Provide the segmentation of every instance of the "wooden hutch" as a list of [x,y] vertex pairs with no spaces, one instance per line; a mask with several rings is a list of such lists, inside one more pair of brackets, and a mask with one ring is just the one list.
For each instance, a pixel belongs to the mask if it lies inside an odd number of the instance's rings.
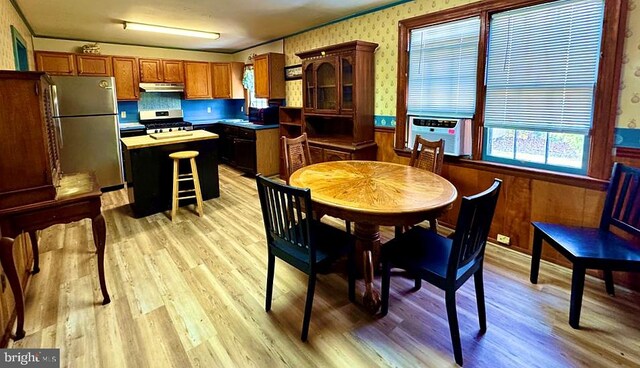
[[[301,113],[301,132],[306,132],[309,138],[311,158],[313,163],[338,160],[375,160],[377,147],[374,141],[374,52],[378,45],[374,43],[359,41],[352,41],[295,54],[302,59],[303,106]],[[286,114],[291,118],[293,114]]]
[[3,142],[0,146],[0,209],[19,206],[40,201],[51,200],[56,197],[56,189],[61,175],[59,157],[60,128],[53,116],[53,104],[51,82],[44,72],[34,72],[0,71],[0,134],[3,138]]

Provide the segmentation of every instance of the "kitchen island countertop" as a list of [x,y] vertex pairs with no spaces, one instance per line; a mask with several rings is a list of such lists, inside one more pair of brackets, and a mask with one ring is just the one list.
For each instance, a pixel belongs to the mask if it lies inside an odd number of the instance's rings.
[[122,138],[120,140],[128,150],[172,144],[213,139],[220,138],[217,134],[202,130],[194,130],[190,136],[182,136],[171,138],[155,139],[147,135],[138,136]]

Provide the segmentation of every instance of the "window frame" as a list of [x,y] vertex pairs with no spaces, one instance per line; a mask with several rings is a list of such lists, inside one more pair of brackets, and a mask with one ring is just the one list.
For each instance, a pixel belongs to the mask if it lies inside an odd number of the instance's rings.
[[[485,82],[490,14],[555,1],[556,0],[487,0],[398,21],[398,45],[397,92],[395,142],[395,151],[401,155],[408,156],[410,151],[405,145],[405,137],[407,129],[407,105],[410,31],[415,29],[476,16],[480,16],[480,35],[478,49],[477,80],[476,87],[476,108],[473,121],[472,134],[472,161],[479,163],[486,162],[496,166],[496,162],[482,161],[485,140],[484,113],[486,87]],[[589,137],[589,142],[587,176],[600,179],[609,179],[613,160],[614,135],[624,40],[624,33],[626,26],[627,0],[603,0],[605,4],[601,46],[601,52],[594,103],[593,122]],[[563,174],[556,171],[546,171],[552,174]],[[541,173],[546,170],[534,170]],[[522,166],[523,171],[529,169]]]

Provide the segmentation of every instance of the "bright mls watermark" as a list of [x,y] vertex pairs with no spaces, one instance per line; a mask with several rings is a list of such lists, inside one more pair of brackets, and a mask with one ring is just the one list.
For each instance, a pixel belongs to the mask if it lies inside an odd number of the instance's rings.
[[48,368],[60,368],[60,349],[0,349],[0,368],[16,368],[21,367]]

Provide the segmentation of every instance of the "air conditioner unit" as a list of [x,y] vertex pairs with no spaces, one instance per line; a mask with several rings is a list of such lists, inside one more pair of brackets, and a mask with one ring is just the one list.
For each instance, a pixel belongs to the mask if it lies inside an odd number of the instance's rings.
[[471,133],[471,127],[472,123],[471,119],[465,118],[447,118],[423,116],[410,116],[407,117],[409,121],[408,138],[408,147],[412,150],[415,140],[415,136],[419,135],[423,138],[430,141],[436,141],[443,139],[445,143],[444,149],[445,155],[460,156],[471,155],[471,148],[472,144]]

